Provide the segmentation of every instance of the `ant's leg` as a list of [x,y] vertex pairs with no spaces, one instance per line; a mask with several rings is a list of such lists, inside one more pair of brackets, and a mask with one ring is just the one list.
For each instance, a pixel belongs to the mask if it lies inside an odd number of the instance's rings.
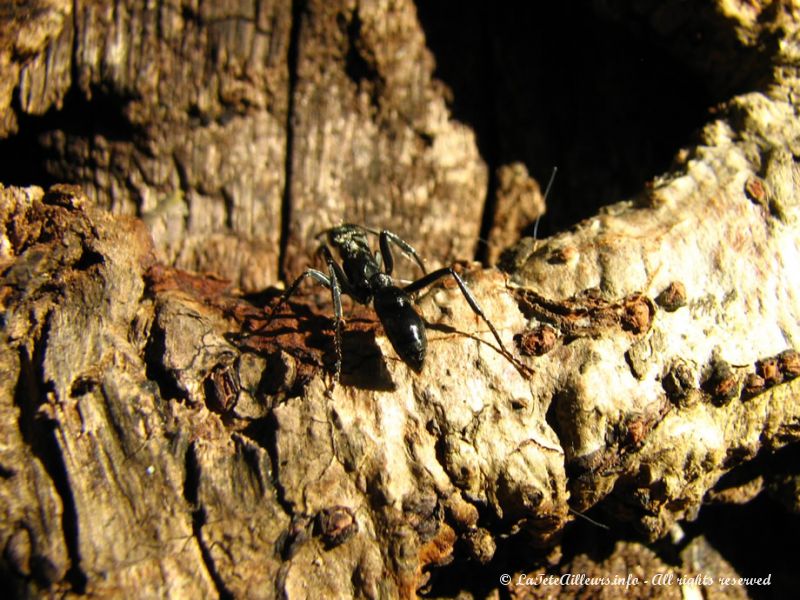
[[331,281],[325,274],[315,269],[309,268],[294,281],[281,296],[276,304],[271,308],[266,320],[265,327],[270,324],[278,308],[288,301],[289,298],[296,292],[300,285],[307,277],[311,277],[326,288],[331,289]]
[[333,301],[335,318],[334,322],[335,332],[335,352],[336,356],[335,375],[335,381],[339,381],[341,376],[342,358],[342,336],[343,314],[341,299],[342,285],[349,289],[349,283],[343,271],[333,258],[329,249],[323,245],[322,252],[328,266],[329,273],[330,287]]
[[394,260],[389,243],[393,243],[401,249],[402,253],[416,262],[424,274],[428,273],[421,258],[415,249],[398,235],[388,230],[377,231],[372,229],[365,228],[365,231],[378,236],[382,256],[385,267],[384,271],[387,275],[391,275],[394,264]]
[[340,267],[333,259],[327,247],[322,253],[328,265],[329,272],[327,276],[323,273],[315,269],[308,269],[294,281],[269,312],[265,326],[269,325],[279,307],[285,303],[296,292],[300,285],[307,277],[311,277],[316,281],[330,290],[332,295],[335,317],[334,323],[336,364],[335,381],[340,380],[342,359],[342,347],[341,338],[343,318],[342,314],[340,276],[343,282],[347,281]]
[[358,296],[353,290],[345,273],[340,265],[334,259],[329,248],[323,245],[319,248],[318,252],[324,259],[328,267],[329,272],[335,274],[339,286],[340,292],[349,295],[354,298]]
[[503,354],[515,364],[518,364],[511,353],[507,349],[503,343],[495,327],[488,319],[479,305],[477,301],[465,283],[452,267],[447,267],[435,271],[426,275],[402,289],[410,294],[418,291],[445,277],[450,276],[454,278],[466,300],[473,312],[481,318],[488,326],[500,347]]

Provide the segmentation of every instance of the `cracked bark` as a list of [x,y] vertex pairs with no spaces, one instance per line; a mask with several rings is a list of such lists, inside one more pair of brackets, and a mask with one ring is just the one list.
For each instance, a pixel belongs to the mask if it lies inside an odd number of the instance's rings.
[[[695,519],[703,502],[746,502],[763,491],[797,511],[797,473],[777,459],[798,449],[798,221],[797,29],[784,5],[707,14],[647,12],[628,15],[631,28],[652,26],[690,64],[723,72],[733,56],[769,81],[720,105],[693,143],[641,192],[546,240],[525,239],[502,254],[501,272],[462,265],[466,280],[506,343],[533,372],[528,377],[502,356],[455,286],[444,282],[419,298],[418,307],[429,325],[429,354],[421,376],[397,360],[370,308],[352,306],[344,336],[343,383],[331,389],[332,331],[324,293],[297,297],[266,330],[263,311],[275,294],[242,294],[276,281],[280,261],[290,275],[308,264],[313,233],[340,218],[397,229],[426,255],[444,262],[471,254],[481,214],[488,176],[468,127],[451,119],[411,3],[267,2],[248,7],[116,4],[53,2],[9,8],[3,17],[1,115],[4,136],[33,125],[51,177],[81,185],[0,189],[0,297],[4,313],[0,342],[0,537],[2,576],[19,596],[61,593],[186,597],[412,597],[428,584],[440,593],[470,586],[451,582],[471,569],[495,581],[501,572],[580,571],[606,576],[633,568],[662,570],[664,559],[638,543],[618,542],[607,561],[569,554],[557,565],[560,540],[578,510],[653,540],[676,534],[678,521]],[[535,216],[521,206],[539,195],[524,165],[498,168],[492,258]],[[699,568],[726,575],[735,571],[698,537],[669,563],[680,575]],[[675,19],[719,33],[719,55],[696,54]],[[97,126],[63,125],[88,107],[98,111]],[[510,586],[515,596],[552,590]]]

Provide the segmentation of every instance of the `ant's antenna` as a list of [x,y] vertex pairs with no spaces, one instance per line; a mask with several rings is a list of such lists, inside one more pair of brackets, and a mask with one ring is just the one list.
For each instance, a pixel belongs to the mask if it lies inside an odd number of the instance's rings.
[[[549,194],[551,190],[557,171],[557,166],[554,166],[548,183],[545,190],[543,197],[543,201],[545,205]],[[541,217],[541,213],[537,218],[534,225],[533,236],[534,240],[538,239],[537,238],[538,228]]]
[[589,517],[585,514],[570,507],[568,507],[569,512],[576,516],[580,517],[592,524],[596,526],[606,530],[610,530],[610,527],[593,519]]

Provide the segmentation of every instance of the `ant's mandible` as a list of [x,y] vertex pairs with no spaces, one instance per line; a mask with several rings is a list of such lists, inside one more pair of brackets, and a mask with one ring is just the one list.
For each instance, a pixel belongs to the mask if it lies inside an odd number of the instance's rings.
[[[268,314],[266,326],[271,322],[278,308],[294,294],[305,279],[310,277],[331,291],[334,309],[336,367],[335,380],[341,378],[342,346],[341,340],[343,319],[341,293],[349,295],[357,302],[367,305],[371,302],[388,338],[399,357],[416,372],[421,372],[427,349],[426,325],[413,306],[412,294],[447,276],[454,278],[471,309],[488,325],[504,356],[519,369],[520,365],[506,348],[493,324],[487,318],[465,283],[451,266],[428,273],[416,250],[402,238],[387,229],[379,231],[353,224],[344,224],[321,232],[316,237],[327,236],[327,244],[323,243],[319,251],[327,264],[328,274],[313,268],[306,269],[286,290]],[[422,277],[403,287],[398,286],[392,276],[394,261],[390,243],[395,245],[418,264],[423,273]],[[380,250],[373,253],[367,238],[368,234],[378,236]],[[331,251],[331,246],[337,250],[342,264],[337,263]]]

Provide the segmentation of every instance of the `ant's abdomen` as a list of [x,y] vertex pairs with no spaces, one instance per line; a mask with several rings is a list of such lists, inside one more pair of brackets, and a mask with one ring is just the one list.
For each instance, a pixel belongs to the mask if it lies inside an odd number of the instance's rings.
[[416,372],[420,372],[426,355],[427,343],[424,322],[414,308],[411,300],[408,295],[398,288],[390,287],[382,290],[374,296],[374,308],[393,347],[400,358]]

